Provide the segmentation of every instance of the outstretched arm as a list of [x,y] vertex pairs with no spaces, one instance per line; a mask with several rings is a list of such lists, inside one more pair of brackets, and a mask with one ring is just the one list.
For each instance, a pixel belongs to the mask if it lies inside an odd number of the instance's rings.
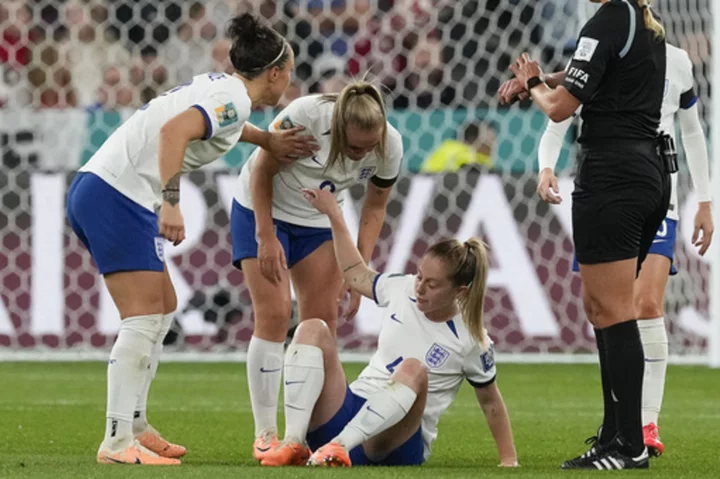
[[303,189],[304,197],[316,208],[321,212],[327,215],[330,221],[336,260],[342,272],[345,281],[352,289],[369,298],[374,298],[373,291],[373,284],[378,273],[368,267],[356,246],[345,222],[342,212],[333,195],[328,190],[312,189]]
[[517,467],[518,463],[509,416],[497,383],[493,382],[492,384],[479,388],[475,388],[476,396],[497,446],[500,458],[500,465],[504,467]]

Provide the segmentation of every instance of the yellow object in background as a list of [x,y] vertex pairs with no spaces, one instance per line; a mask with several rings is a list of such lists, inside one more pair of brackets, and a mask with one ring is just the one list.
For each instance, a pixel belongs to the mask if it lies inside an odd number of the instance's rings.
[[445,140],[423,163],[420,171],[424,173],[441,173],[456,172],[465,166],[478,165],[490,168],[493,164],[492,154],[496,140],[496,134],[493,126],[483,121],[468,123],[460,136],[462,139]]
[[474,147],[457,140],[446,140],[424,161],[421,168],[421,172],[430,173],[456,172],[465,165],[478,164],[489,168],[493,163],[491,156],[485,153],[476,151]]

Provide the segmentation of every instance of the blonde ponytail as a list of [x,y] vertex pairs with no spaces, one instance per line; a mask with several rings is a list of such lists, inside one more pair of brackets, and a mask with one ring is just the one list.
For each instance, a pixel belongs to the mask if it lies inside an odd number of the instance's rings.
[[489,266],[488,251],[486,245],[476,238],[472,238],[463,243],[455,239],[445,240],[432,245],[426,252],[444,261],[450,270],[450,278],[455,287],[467,286],[467,292],[460,300],[460,309],[463,320],[473,338],[481,344],[487,344],[487,334],[484,324],[484,306]]
[[467,251],[468,255],[468,263],[473,263],[474,269],[473,279],[468,286],[468,290],[467,294],[461,301],[461,310],[463,319],[470,332],[474,339],[482,344],[486,344],[487,334],[484,324],[484,306],[489,264],[487,248],[484,243],[474,238],[472,238],[464,243],[464,247]]
[[385,105],[380,91],[372,84],[360,79],[349,84],[338,94],[330,94],[322,96],[322,100],[335,102],[331,123],[330,136],[330,149],[326,167],[328,169],[341,162],[345,155],[347,147],[347,127],[351,124],[356,126],[363,130],[373,130],[378,128],[382,129],[381,139],[374,151],[382,163],[386,157],[387,131],[387,119]]
[[649,0],[637,0],[638,5],[643,11],[645,27],[653,31],[657,40],[665,39],[665,30],[663,26],[654,16],[651,11],[650,6]]

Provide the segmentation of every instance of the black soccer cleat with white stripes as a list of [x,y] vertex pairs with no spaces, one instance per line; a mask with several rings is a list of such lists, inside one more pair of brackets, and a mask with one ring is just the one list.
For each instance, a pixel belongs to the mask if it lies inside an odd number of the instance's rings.
[[599,440],[601,435],[602,427],[598,429],[597,435],[586,439],[585,444],[589,445],[590,449],[581,455],[564,462],[561,467],[563,469],[580,469],[584,468],[588,465],[591,465],[595,457],[603,452],[605,447],[609,444],[601,444]]
[[639,455],[634,457],[629,451],[626,443],[618,436],[609,444],[602,446],[593,446],[593,448],[582,456],[566,462],[562,464],[562,469],[614,470],[635,469],[645,469],[649,468],[649,456],[647,448],[643,447],[643,452]]

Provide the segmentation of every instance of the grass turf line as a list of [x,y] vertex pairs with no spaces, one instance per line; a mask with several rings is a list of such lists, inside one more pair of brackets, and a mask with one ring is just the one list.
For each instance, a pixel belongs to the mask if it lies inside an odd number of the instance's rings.
[[[316,476],[330,472],[303,468],[260,469],[251,457],[252,425],[244,364],[161,364],[149,402],[149,419],[167,438],[187,446],[190,450],[181,467],[166,468],[95,465],[94,455],[103,435],[105,399],[105,363],[0,363],[0,477],[87,478],[156,478],[245,477],[282,478]],[[521,466],[518,470],[498,469],[496,449],[470,386],[464,384],[454,404],[441,420],[431,460],[420,468],[357,468],[330,473],[367,479],[442,477],[465,478],[482,476],[547,478],[554,477],[597,477],[598,473],[559,471],[560,462],[584,451],[583,440],[595,431],[601,417],[600,390],[597,366],[589,365],[499,365],[498,382],[510,412]],[[720,444],[720,373],[705,368],[673,366],[669,368],[665,400],[660,422],[662,438],[668,451],[661,458],[652,460],[650,471],[629,471],[622,474],[658,478],[719,477],[716,445]],[[361,365],[348,365],[346,369],[351,380],[360,372]]]

